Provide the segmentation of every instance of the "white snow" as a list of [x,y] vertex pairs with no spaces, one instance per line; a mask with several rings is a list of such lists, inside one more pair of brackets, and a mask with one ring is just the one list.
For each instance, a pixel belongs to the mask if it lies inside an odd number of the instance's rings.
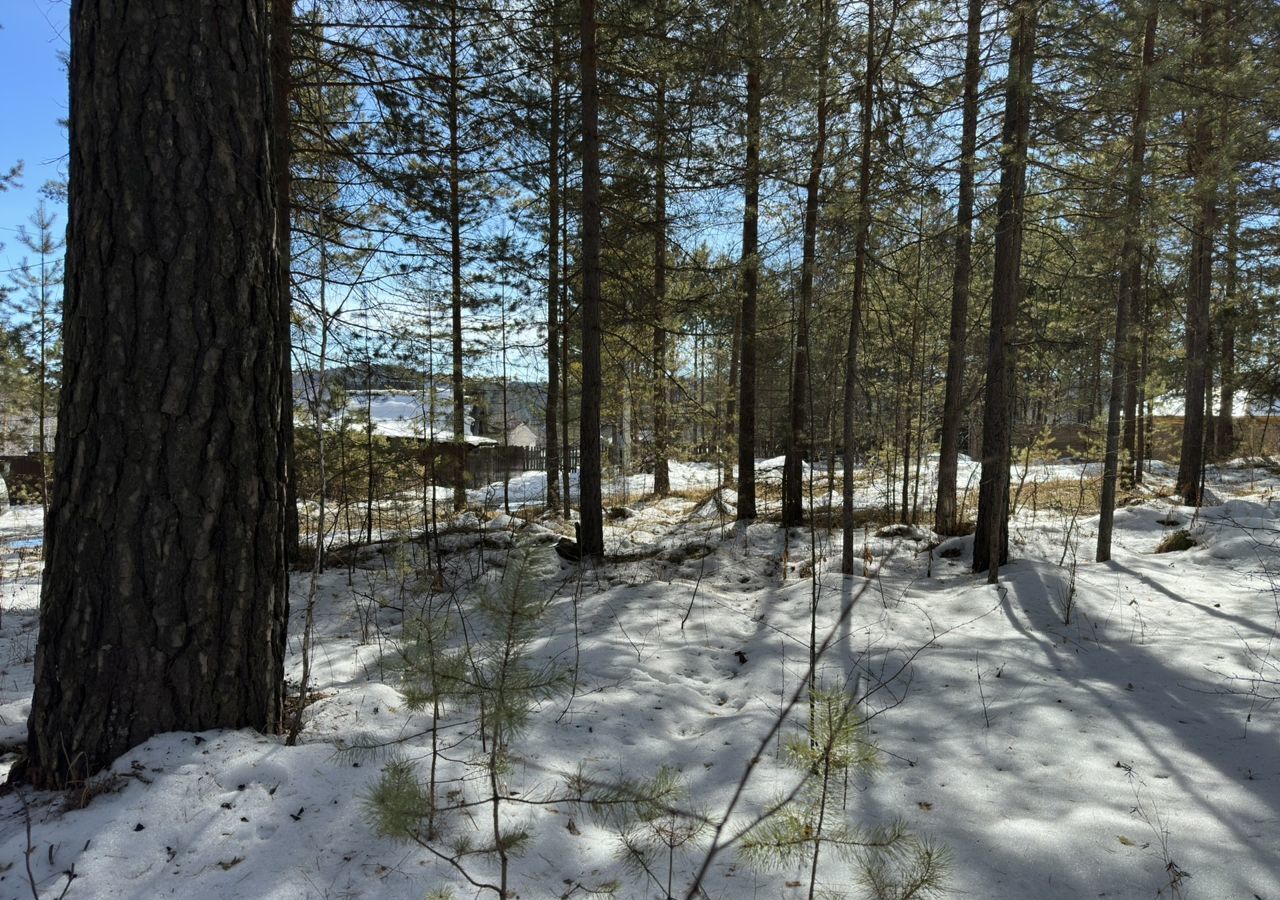
[[[606,548],[617,560],[595,571],[562,564],[544,588],[556,594],[547,634],[531,648],[538,658],[580,663],[576,698],[542,705],[512,751],[518,763],[506,777],[507,796],[548,802],[508,805],[511,823],[529,826],[532,843],[512,865],[512,882],[520,898],[566,897],[617,878],[622,898],[663,896],[656,887],[622,869],[611,832],[565,799],[560,774],[576,770],[643,777],[668,764],[683,773],[696,807],[716,819],[757,753],[737,823],[796,781],[761,739],[807,668],[811,600],[817,597],[819,634],[835,635],[819,666],[828,682],[852,677],[869,698],[882,769],[848,784],[847,815],[866,825],[906,818],[912,828],[949,846],[954,859],[947,885],[955,895],[994,900],[1167,897],[1280,898],[1280,705],[1280,668],[1280,476],[1241,462],[1209,473],[1219,505],[1195,511],[1161,495],[1169,481],[1157,474],[1147,499],[1117,511],[1114,561],[1092,563],[1096,519],[1061,510],[1022,510],[1011,524],[1012,555],[996,587],[967,572],[971,538],[947,539],[931,552],[924,532],[878,537],[873,525],[858,535],[857,558],[870,554],[869,576],[839,577],[839,534],[732,523],[733,494],[648,501],[646,475],[610,483],[611,500],[629,511],[606,521]],[[413,598],[399,589],[404,550],[386,549],[355,568],[322,576],[314,673],[321,699],[308,707],[301,747],[285,747],[280,737],[228,731],[161,735],[119,758],[104,791],[79,810],[73,796],[28,791],[0,796],[0,898],[31,897],[27,861],[40,896],[74,898],[416,898],[450,885],[458,897],[485,896],[422,848],[378,838],[362,806],[381,765],[334,752],[338,739],[401,740],[399,754],[426,760],[428,718],[408,710],[387,663]],[[23,740],[30,702],[38,577],[32,542],[39,533],[39,512],[16,507],[0,524],[0,746],[11,751]],[[564,524],[500,516],[475,533],[446,529],[449,584],[500,571],[510,545],[549,546]],[[803,898],[808,875],[799,869],[755,872],[727,848],[711,868],[705,895],[715,898]],[[674,464],[673,483],[692,492],[716,483],[714,466]],[[288,677],[297,679],[305,576],[296,575]],[[1188,527],[1198,544],[1184,553],[1154,554],[1162,535]],[[676,896],[683,896],[703,850],[675,855]],[[849,871],[831,857],[819,877],[824,887],[852,891]],[[1080,478],[1081,465],[1063,462],[1027,473],[1030,478]],[[889,487],[866,472],[859,497],[882,504]],[[512,480],[524,503],[541,497],[540,474]],[[483,881],[495,876],[492,862],[475,856],[466,865]],[[501,485],[471,499],[501,508]],[[460,747],[446,766],[456,776],[469,751]],[[818,471],[813,499],[826,504],[825,473]],[[458,814],[455,835],[484,825]],[[1176,871],[1188,873],[1177,895],[1169,885]],[[466,726],[456,720],[442,733],[460,737]],[[786,731],[804,726],[798,709]]]
[[[546,492],[546,473],[542,471],[529,471],[511,477],[506,483],[496,482],[485,487],[468,491],[468,502],[489,509],[502,508],[505,488],[510,506],[517,509],[544,505]],[[709,491],[721,482],[721,470],[714,465],[706,463],[685,463],[672,460],[668,462],[670,484],[673,491]],[[616,475],[605,479],[602,488],[606,497],[625,503],[653,492],[653,474],[638,473],[624,476]],[[579,471],[575,468],[571,471],[570,494],[575,504],[579,496]]]

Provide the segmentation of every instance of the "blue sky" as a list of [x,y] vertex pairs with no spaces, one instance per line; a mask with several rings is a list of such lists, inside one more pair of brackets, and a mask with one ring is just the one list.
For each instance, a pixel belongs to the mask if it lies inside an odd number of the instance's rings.
[[[21,159],[25,164],[21,187],[0,194],[0,271],[12,268],[23,255],[15,237],[18,226],[27,222],[39,199],[38,188],[48,180],[65,177],[66,131],[58,122],[67,115],[67,90],[65,69],[58,55],[67,51],[68,0],[4,0],[0,5],[0,167],[4,172]],[[58,208],[58,227],[65,227],[65,211]]]

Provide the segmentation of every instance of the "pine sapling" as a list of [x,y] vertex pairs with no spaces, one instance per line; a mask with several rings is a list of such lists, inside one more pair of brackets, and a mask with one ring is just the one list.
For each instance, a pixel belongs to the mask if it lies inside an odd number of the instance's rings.
[[[453,617],[442,614],[420,620],[409,630],[401,664],[404,671],[402,689],[411,708],[432,710],[433,755],[430,779],[424,786],[413,763],[393,759],[366,800],[370,819],[381,834],[420,845],[461,874],[471,885],[494,892],[500,898],[509,897],[510,862],[529,840],[525,829],[504,827],[505,780],[512,768],[512,747],[525,730],[536,705],[560,694],[568,685],[567,673],[558,665],[537,663],[530,658],[530,646],[542,635],[552,595],[544,587],[551,567],[544,554],[525,549],[512,550],[498,579],[476,597],[474,630],[462,623],[462,633],[475,632],[459,650],[450,649]],[[469,739],[480,746],[467,763],[485,786],[485,797],[471,802],[459,792],[450,794],[448,805],[438,805],[435,761],[440,754],[436,736],[446,702],[474,711],[477,724]],[[480,806],[488,807],[487,837],[481,843],[468,832],[455,833],[446,847],[440,843],[444,817]],[[496,882],[476,880],[463,861],[476,854],[496,857],[500,873]],[[464,604],[455,601],[460,615]]]
[[597,820],[614,829],[618,843],[617,855],[627,869],[646,878],[662,891],[665,898],[672,900],[677,859],[700,848],[708,828],[706,816],[689,807],[689,793],[684,780],[675,769],[663,766],[653,778],[640,781],[625,779],[590,783],[580,774],[569,782],[570,791],[584,800]]
[[836,789],[849,775],[870,774],[877,764],[878,750],[867,738],[867,727],[853,698],[847,691],[820,685],[814,690],[815,710],[811,734],[794,736],[786,745],[786,759],[802,776],[796,790],[774,802],[771,813],[741,839],[741,854],[750,864],[766,870],[808,865],[808,898],[818,895],[820,864],[827,854],[855,866],[859,883],[876,897],[898,900],[939,894],[947,867],[947,853],[912,835],[901,821],[889,827],[865,828],[848,821],[843,808],[843,792]]

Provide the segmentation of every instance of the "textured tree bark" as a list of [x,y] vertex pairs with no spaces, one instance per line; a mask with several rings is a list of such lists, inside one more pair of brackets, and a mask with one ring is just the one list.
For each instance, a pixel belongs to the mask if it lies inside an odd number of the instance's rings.
[[581,50],[582,180],[582,249],[583,295],[580,309],[582,333],[582,382],[580,426],[580,550],[583,557],[603,557],[603,513],[601,503],[600,409],[602,385],[601,360],[601,214],[598,113],[599,109],[599,91],[597,75],[596,0],[582,0],[580,21]]
[[1142,251],[1140,230],[1143,201],[1142,183],[1145,159],[1147,121],[1149,110],[1150,72],[1153,65],[1158,7],[1153,3],[1148,5],[1145,19],[1126,188],[1125,234],[1122,245],[1111,381],[1108,408],[1108,419],[1095,560],[1102,563],[1111,559],[1111,543],[1117,487],[1120,474],[1120,419],[1130,372],[1135,366],[1133,342],[1130,333],[1130,320],[1136,307],[1140,288]]
[[558,420],[560,344],[558,297],[560,275],[559,271],[560,201],[559,187],[560,123],[560,36],[557,6],[553,3],[551,16],[552,50],[549,78],[550,85],[548,151],[548,276],[547,280],[548,390],[545,423],[546,470],[547,491],[546,506],[548,510],[557,510],[560,504],[559,475],[559,424]]
[[759,36],[761,8],[760,0],[751,0],[748,8],[746,94],[746,157],[744,180],[743,242],[742,246],[743,292],[740,320],[741,336],[738,411],[738,493],[737,520],[753,521],[757,516],[755,483],[757,315],[759,260],[758,253],[758,222],[760,167],[761,97]]
[[1008,497],[1014,374],[1013,340],[1021,291],[1020,263],[1024,216],[1025,177],[1028,143],[1037,7],[1035,0],[1016,0],[1010,25],[1014,30],[1011,43],[1001,150],[1002,169],[997,208],[994,276],[983,423],[982,463],[973,566],[973,572],[987,571],[989,584],[998,581],[998,567],[1008,559]]
[[273,170],[266,0],[155,1],[126,4],[77,0],[71,8],[70,210],[65,297],[65,367],[36,661],[26,776],[40,788],[80,783],[133,746],[162,731],[231,727],[278,728],[282,713],[285,592],[285,510],[280,283]]
[[978,102],[982,13],[982,0],[969,0],[968,9],[956,236],[946,382],[942,421],[935,522],[935,530],[941,535],[953,535],[959,532],[956,503],[958,469],[959,435],[963,415],[965,354],[967,339],[967,322],[972,263],[972,234]]
[[[847,335],[842,411],[843,476],[842,483],[842,543],[841,572],[847,576],[855,573],[854,553],[853,458],[854,453],[856,385],[859,333],[865,292],[868,235],[870,220],[870,195],[872,163],[872,135],[875,88],[878,77],[878,60],[875,52],[876,10],[875,0],[868,0],[865,62],[860,111],[860,125],[861,133],[858,182],[853,293]],[[905,454],[904,465],[909,465],[909,449]]]
[[816,244],[819,197],[827,137],[829,49],[829,0],[819,3],[820,27],[816,111],[816,132],[807,183],[802,246],[802,266],[796,325],[790,404],[790,418],[783,473],[782,523],[784,527],[798,526],[803,522],[803,476],[804,460],[811,450],[810,420],[808,415],[809,391],[809,312],[812,300],[816,263]]

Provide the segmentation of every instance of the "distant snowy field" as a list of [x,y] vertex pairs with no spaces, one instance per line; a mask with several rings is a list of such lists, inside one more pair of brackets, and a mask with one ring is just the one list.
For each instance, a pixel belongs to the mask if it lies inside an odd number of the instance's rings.
[[[864,825],[899,819],[951,848],[953,895],[994,900],[1171,897],[1280,899],[1280,652],[1280,476],[1239,463],[1209,473],[1215,505],[1195,512],[1156,495],[1169,482],[1156,475],[1150,497],[1117,511],[1114,561],[1092,563],[1096,520],[1056,508],[1021,511],[1011,525],[1012,561],[996,588],[966,570],[972,539],[951,539],[929,552],[927,534],[876,538],[874,525],[859,533],[858,558],[870,557],[868,577],[839,577],[839,535],[762,523],[735,529],[731,494],[690,500],[717,482],[714,466],[674,465],[673,484],[690,495],[643,503],[647,475],[610,488],[627,517],[606,521],[606,550],[620,560],[593,572],[562,564],[544,587],[555,594],[551,627],[533,649],[537,657],[580,662],[576,697],[541,707],[513,751],[519,763],[506,779],[507,795],[535,800],[564,793],[559,775],[578,769],[640,777],[672,765],[684,775],[696,807],[719,818],[753,755],[761,755],[735,822],[757,811],[798,777],[760,742],[807,665],[810,603],[817,597],[821,634],[835,626],[835,639],[820,667],[826,680],[855,679],[861,691],[899,673],[869,699],[882,769],[848,784],[847,814]],[[361,735],[402,740],[401,756],[424,757],[426,717],[409,712],[389,667],[411,599],[400,591],[398,559],[389,551],[322,576],[313,675],[320,699],[308,708],[300,747],[244,731],[161,735],[122,757],[85,809],[70,795],[24,791],[0,796],[0,898],[207,898],[416,898],[449,886],[457,897],[486,896],[424,850],[376,837],[362,805],[381,764],[335,754],[334,741]],[[660,889],[622,869],[611,832],[570,802],[508,807],[533,840],[512,866],[512,882],[522,898],[575,897],[615,879],[622,898],[662,897]],[[0,745],[6,770],[26,732],[36,631],[39,510],[15,508],[0,518]],[[501,570],[510,545],[551,546],[550,528],[497,515],[478,532],[445,533],[450,583]],[[703,886],[712,899],[805,897],[807,870],[755,871],[727,849]],[[294,574],[289,679],[296,685],[307,575]],[[1188,527],[1198,543],[1185,553],[1154,554],[1162,535]],[[867,472],[858,495],[867,506],[882,506],[892,485]],[[855,895],[848,870],[834,861],[822,868],[821,886]],[[675,855],[675,894],[682,897],[702,852]],[[540,501],[540,475],[513,481],[513,506]],[[1013,477],[1080,479],[1081,465],[1064,462]],[[471,495],[475,504],[501,510],[501,484]],[[489,881],[495,866],[473,857],[468,868]],[[826,504],[825,473],[817,472],[814,503]],[[477,827],[460,816],[453,831]],[[1178,895],[1169,880],[1185,872]]]

